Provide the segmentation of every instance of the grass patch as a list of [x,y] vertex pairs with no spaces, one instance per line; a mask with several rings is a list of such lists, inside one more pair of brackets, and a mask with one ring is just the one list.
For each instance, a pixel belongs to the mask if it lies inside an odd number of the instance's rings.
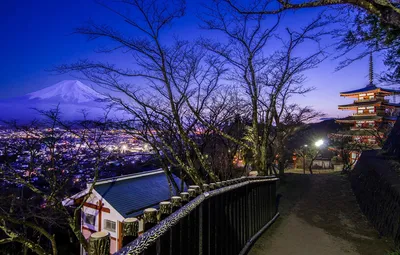
[[385,254],[387,255],[400,255],[400,250],[395,250],[397,251],[392,251]]

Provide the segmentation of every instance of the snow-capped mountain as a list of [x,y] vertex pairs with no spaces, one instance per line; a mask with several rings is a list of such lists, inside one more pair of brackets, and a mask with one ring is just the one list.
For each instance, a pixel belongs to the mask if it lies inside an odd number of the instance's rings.
[[58,105],[62,118],[69,120],[81,119],[83,116],[82,111],[88,113],[89,118],[97,118],[102,117],[108,104],[105,96],[102,95],[94,90],[90,87],[77,80],[65,80],[58,83],[40,90],[30,93],[24,96],[0,101],[0,120],[6,120],[15,119],[21,121],[27,121],[37,118],[42,118],[37,110],[50,110],[55,109]]
[[85,103],[93,101],[96,101],[100,99],[104,99],[104,96],[103,96],[91,88],[81,82],[77,80],[65,80],[56,84],[38,91],[27,94],[30,100],[34,99],[49,100],[61,102],[74,103]]

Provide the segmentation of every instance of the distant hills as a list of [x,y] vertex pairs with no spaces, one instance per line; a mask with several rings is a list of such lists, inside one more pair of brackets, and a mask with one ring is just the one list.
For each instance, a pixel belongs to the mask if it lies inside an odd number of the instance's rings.
[[107,102],[106,97],[97,92],[90,87],[77,80],[65,80],[58,83],[40,90],[30,93],[24,96],[4,100],[0,100],[0,120],[9,120],[13,119],[24,122],[42,118],[42,117],[37,110],[49,110],[54,109],[59,106],[62,118],[66,120],[71,120],[82,119],[83,117],[82,111],[88,112],[88,118],[99,118],[104,115],[104,110],[107,106]]

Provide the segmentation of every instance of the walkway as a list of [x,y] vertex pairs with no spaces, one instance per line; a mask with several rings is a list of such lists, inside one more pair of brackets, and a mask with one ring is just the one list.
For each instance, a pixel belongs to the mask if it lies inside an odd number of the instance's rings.
[[331,172],[311,175],[296,174],[292,173],[287,176],[285,183],[281,185],[278,192],[282,194],[279,211],[281,216],[257,241],[249,253],[249,255],[338,255],[344,254],[355,255],[385,255],[391,250],[392,242],[383,238],[379,238],[378,234],[367,221],[361,213],[346,176]]

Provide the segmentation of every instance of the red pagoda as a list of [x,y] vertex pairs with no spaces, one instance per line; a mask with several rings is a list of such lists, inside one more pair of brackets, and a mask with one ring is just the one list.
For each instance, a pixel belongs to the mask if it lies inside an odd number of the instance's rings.
[[[340,93],[341,96],[345,97],[354,98],[354,103],[343,105],[339,105],[337,109],[344,110],[353,110],[356,112],[351,116],[336,120],[337,123],[346,124],[350,126],[349,130],[335,134],[333,136],[351,136],[353,142],[365,145],[366,148],[375,149],[379,148],[381,145],[380,141],[384,140],[388,130],[393,126],[397,118],[397,111],[400,107],[399,104],[390,103],[385,97],[400,94],[400,91],[391,89],[381,88],[373,84],[373,77],[372,54],[370,57],[369,83],[366,87],[359,89]],[[354,160],[358,159],[359,152],[352,152],[351,158]]]

